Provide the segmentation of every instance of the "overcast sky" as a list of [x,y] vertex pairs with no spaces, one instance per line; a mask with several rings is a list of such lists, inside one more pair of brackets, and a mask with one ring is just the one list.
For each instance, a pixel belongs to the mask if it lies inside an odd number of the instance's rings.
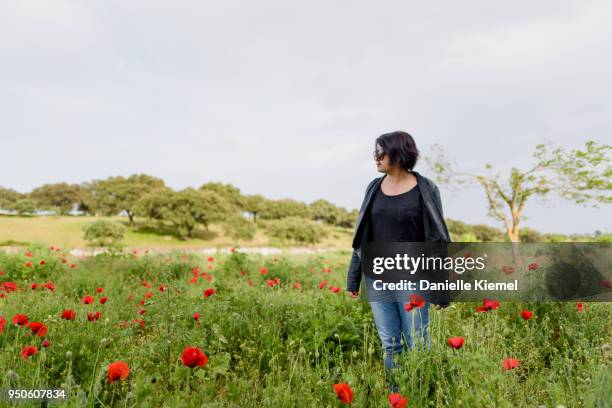
[[[513,166],[528,169],[535,144],[550,141],[567,148],[579,148],[589,139],[609,143],[612,126],[612,24],[612,1],[462,1],[458,2],[358,1],[225,1],[221,2],[97,1],[49,1],[3,0],[0,9],[0,185],[24,192],[42,184],[64,181],[78,183],[112,176],[145,173],[161,177],[173,188],[196,187],[208,181],[230,182],[247,194],[260,193],[271,198],[293,198],[309,202],[321,197],[348,208],[359,208],[366,185],[379,174],[371,157],[375,137],[398,128],[412,134],[425,158],[435,142],[466,171],[481,172],[488,161],[505,174]],[[545,232],[577,232],[610,231],[610,208],[591,209],[552,199],[548,204],[528,201],[523,225]],[[440,185],[446,217],[473,223],[501,224],[487,216],[484,192],[477,187],[454,192]],[[423,159],[415,169],[425,176],[432,175]]]

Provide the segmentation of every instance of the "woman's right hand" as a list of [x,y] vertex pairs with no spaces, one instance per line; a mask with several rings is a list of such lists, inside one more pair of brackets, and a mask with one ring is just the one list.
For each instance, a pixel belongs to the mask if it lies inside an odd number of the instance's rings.
[[359,296],[359,291],[352,291],[350,292],[349,293],[352,298],[358,298]]

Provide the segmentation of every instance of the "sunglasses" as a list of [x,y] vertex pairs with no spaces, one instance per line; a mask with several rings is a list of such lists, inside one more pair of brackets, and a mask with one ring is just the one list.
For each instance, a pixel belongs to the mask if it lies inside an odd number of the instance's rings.
[[375,160],[382,160],[386,154],[382,151],[377,149],[373,151],[373,156]]

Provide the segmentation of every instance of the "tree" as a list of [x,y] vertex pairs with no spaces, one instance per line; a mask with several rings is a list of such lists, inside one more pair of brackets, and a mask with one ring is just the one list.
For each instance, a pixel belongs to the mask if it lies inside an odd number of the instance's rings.
[[256,223],[257,219],[257,215],[262,211],[263,211],[268,201],[266,198],[259,194],[251,195],[244,196],[243,201],[243,205],[242,209],[252,215],[252,222]]
[[266,222],[265,227],[270,235],[271,236],[283,242],[293,242],[301,244],[315,244],[327,235],[327,231],[320,225],[309,219],[291,216],[276,220],[271,220]]
[[80,185],[61,182],[63,183],[46,184],[33,190],[29,195],[29,196],[36,204],[38,208],[51,210],[63,215],[69,214],[72,209],[80,200],[82,193],[82,189]]
[[125,227],[122,225],[116,222],[105,220],[98,220],[94,222],[86,225],[82,228],[84,233],[83,238],[88,241],[96,243],[100,246],[106,246],[107,244],[116,245],[119,241],[123,239],[125,231]]
[[230,184],[226,184],[219,182],[210,182],[201,186],[199,190],[205,191],[209,191],[217,194],[223,198],[237,209],[242,209],[244,205],[244,199],[241,194],[240,189]]
[[533,157],[536,161],[529,170],[522,171],[515,167],[511,168],[507,186],[502,186],[499,173],[492,174],[493,165],[486,163],[487,174],[476,174],[457,171],[456,164],[451,164],[444,155],[441,146],[434,145],[432,158],[425,159],[435,173],[439,183],[458,186],[476,182],[483,187],[489,206],[489,215],[502,222],[507,237],[513,243],[512,247],[514,264],[518,268],[520,264],[518,257],[518,243],[520,239],[520,221],[528,198],[539,196],[544,198],[551,192],[556,192],[559,197],[572,200],[581,205],[592,203],[594,207],[598,207],[598,203],[611,203],[612,175],[609,153],[612,149],[611,145],[599,145],[592,141],[586,141],[584,150],[576,149],[568,152],[561,148],[554,149],[550,143],[537,145]]
[[6,209],[4,210],[12,209],[15,204],[21,199],[22,199],[24,195],[12,189],[5,188],[0,186],[0,209]]
[[208,229],[210,223],[221,221],[226,217],[235,214],[237,210],[222,197],[211,191],[205,191],[188,188],[177,192],[167,189],[161,189],[153,191],[143,196],[135,206],[138,214],[163,223],[168,223],[176,227],[181,238],[190,238],[197,225],[202,224]]
[[15,210],[19,215],[34,214],[36,211],[36,203],[29,199],[25,198],[18,201],[11,206],[10,209]]
[[312,215],[310,210],[306,204],[292,199],[282,199],[280,200],[270,200],[260,213],[260,218],[265,219],[279,219],[290,216],[294,217],[311,218]]
[[340,211],[338,207],[332,203],[328,201],[323,199],[319,199],[309,204],[309,208],[312,214],[313,220],[317,221],[321,221],[331,225],[336,225],[339,220],[341,215]]
[[91,194],[91,202],[89,207],[104,215],[115,215],[122,211],[126,212],[130,224],[134,225],[135,206],[139,199],[146,194],[153,190],[166,187],[163,180],[144,174],[135,174],[125,178],[121,176],[114,177],[110,177],[104,180],[97,180],[90,184],[88,188]]
[[535,163],[530,169],[523,171],[512,167],[507,186],[502,186],[499,174],[491,174],[492,165],[487,163],[484,167],[490,172],[486,174],[477,174],[461,172],[445,158],[440,146],[434,145],[434,159],[426,158],[427,162],[436,174],[438,183],[458,186],[476,182],[483,186],[489,206],[489,215],[502,222],[506,234],[511,242],[519,242],[520,222],[528,198],[539,196],[543,197],[552,192],[556,192],[560,197],[574,201],[579,204],[593,203],[593,207],[598,207],[598,203],[611,203],[612,175],[609,153],[612,149],[612,145],[598,145],[593,141],[587,141],[584,150],[574,150],[567,152],[561,148],[552,149],[551,144],[538,144],[533,155]]

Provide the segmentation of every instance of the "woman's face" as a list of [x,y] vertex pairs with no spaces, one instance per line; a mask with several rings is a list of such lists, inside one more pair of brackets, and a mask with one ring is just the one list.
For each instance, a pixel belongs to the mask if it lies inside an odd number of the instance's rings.
[[389,156],[385,154],[380,146],[381,145],[376,145],[376,147],[374,153],[374,159],[376,163],[377,169],[378,171],[383,173],[387,173],[390,168],[389,157]]

